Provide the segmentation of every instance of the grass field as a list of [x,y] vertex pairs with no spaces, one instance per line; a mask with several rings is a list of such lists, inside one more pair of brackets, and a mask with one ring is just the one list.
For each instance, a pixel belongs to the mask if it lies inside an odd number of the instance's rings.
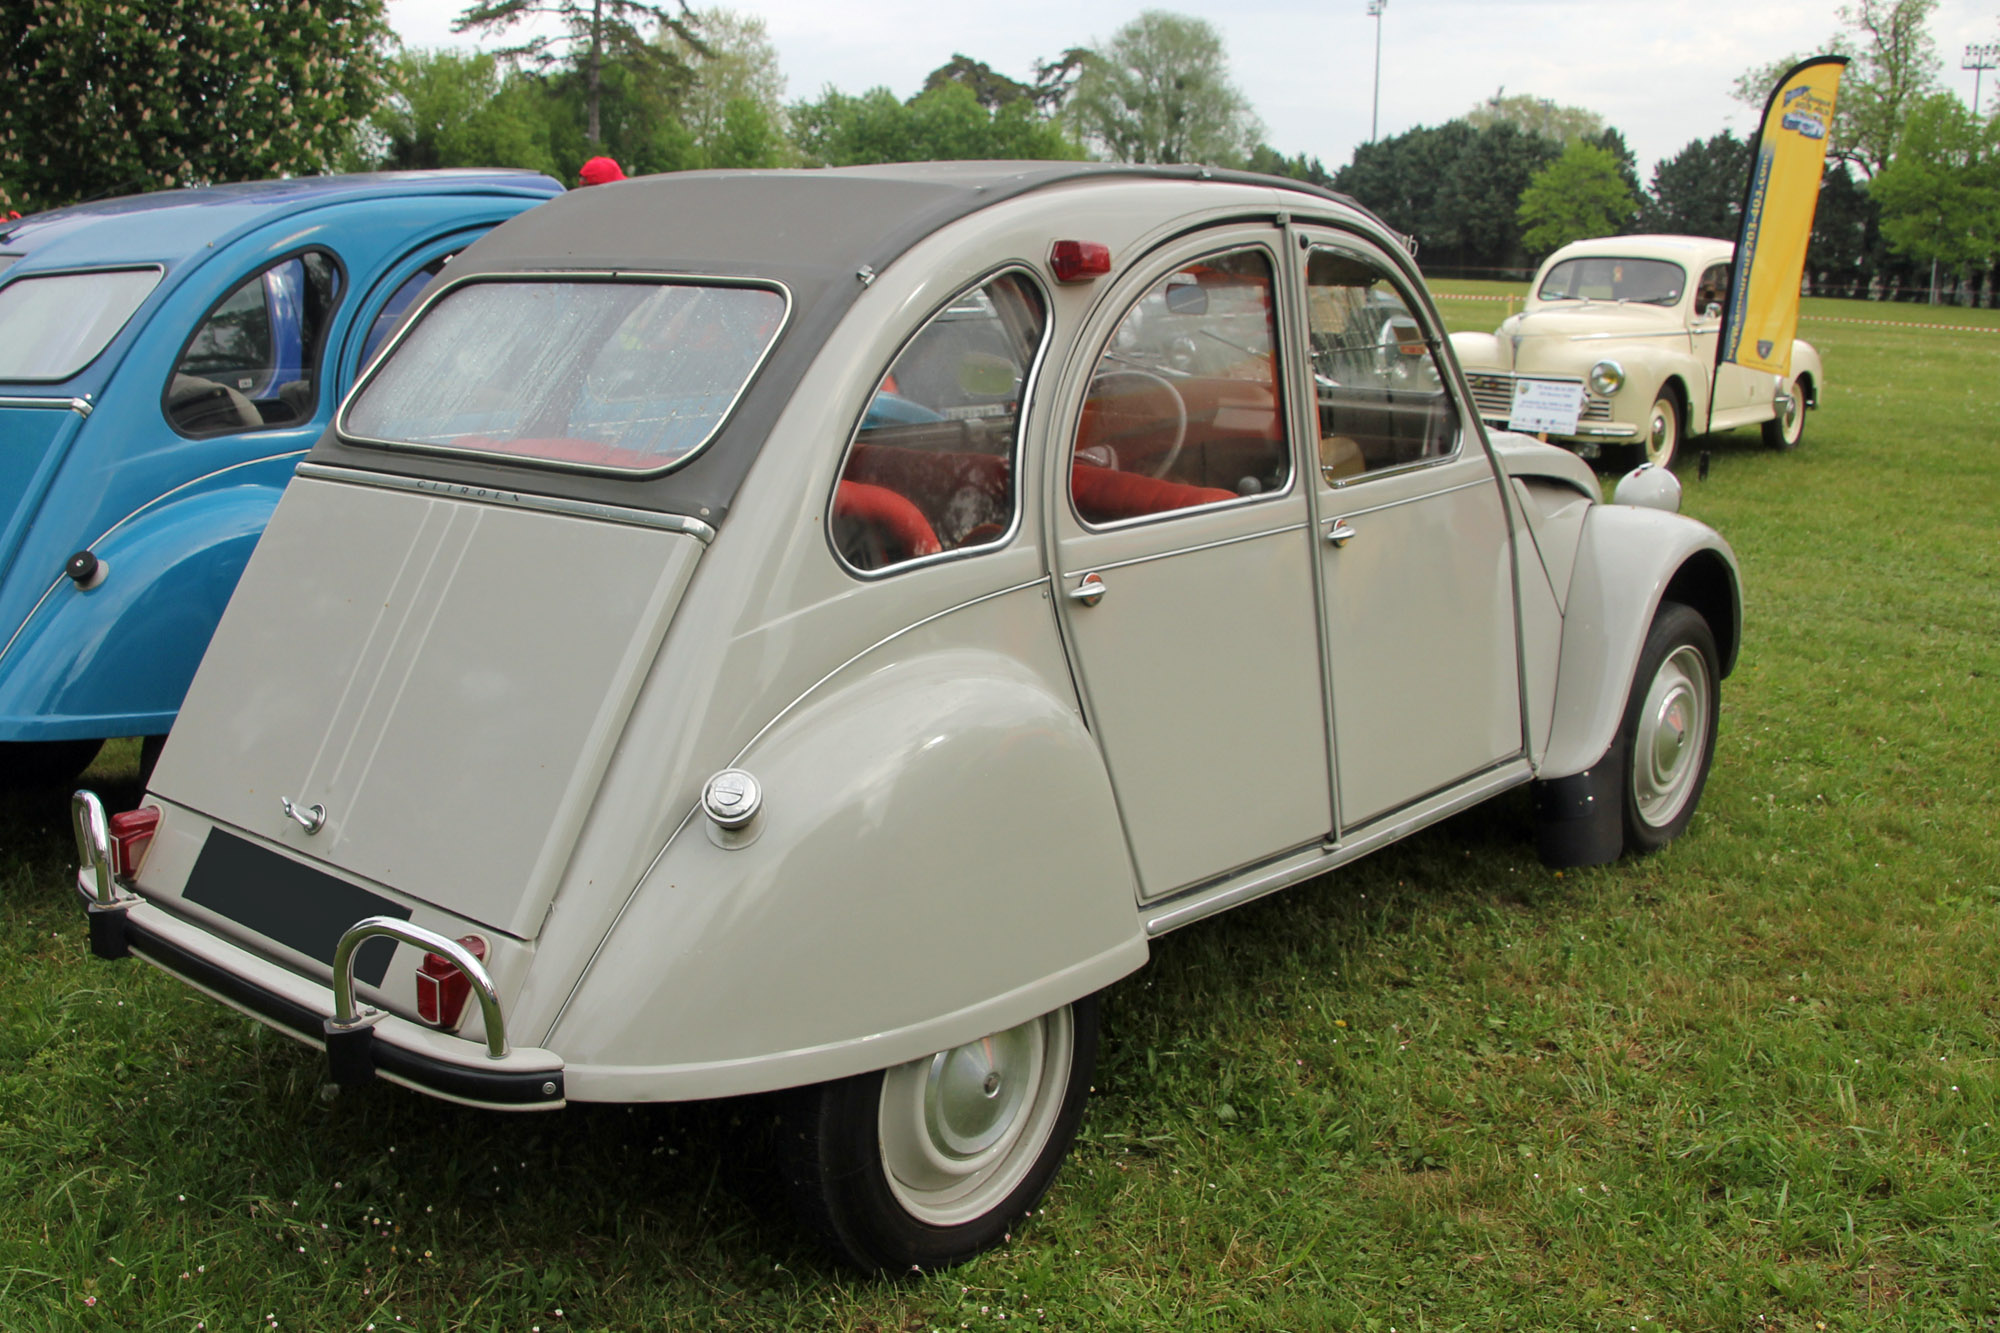
[[[323,1100],[317,1056],[136,963],[92,963],[66,879],[72,852],[59,798],[0,799],[0,1329],[838,1329],[884,1333],[966,1329],[1719,1330],[2000,1328],[2000,857],[1994,843],[2000,740],[2000,335],[1838,321],[1995,326],[1993,314],[1808,301],[1804,333],[1823,349],[1830,384],[1796,454],[1765,453],[1752,430],[1704,443],[1713,465],[1684,506],[1731,539],[1744,564],[1746,646],[1725,694],[1715,772],[1690,835],[1659,856],[1559,875],[1536,862],[1523,798],[1504,799],[1322,880],[1159,941],[1151,966],[1109,992],[1097,1093],[1078,1148],[1043,1209],[1001,1250],[959,1270],[891,1285],[832,1270],[769,1204],[762,1102],[508,1118],[455,1110],[384,1085]],[[1507,308],[1485,284],[1448,283],[1440,304],[1457,327],[1490,328]],[[135,756],[124,747],[92,777],[129,805]]]

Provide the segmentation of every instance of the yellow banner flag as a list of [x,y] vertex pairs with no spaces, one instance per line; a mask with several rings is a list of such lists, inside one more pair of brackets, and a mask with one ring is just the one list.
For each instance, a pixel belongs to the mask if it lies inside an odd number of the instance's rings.
[[1819,56],[1798,64],[1781,78],[1768,103],[1752,152],[1752,165],[1734,263],[1733,277],[1717,347],[1717,365],[1727,362],[1787,377],[1799,314],[1799,293],[1820,187],[1838,87],[1846,56]]

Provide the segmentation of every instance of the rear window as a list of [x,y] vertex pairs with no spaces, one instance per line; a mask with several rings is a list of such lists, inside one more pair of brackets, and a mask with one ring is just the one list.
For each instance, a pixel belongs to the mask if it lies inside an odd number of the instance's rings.
[[73,376],[98,355],[125,324],[162,277],[159,268],[143,268],[21,278],[0,289],[0,380],[29,381],[60,381]]
[[713,438],[770,349],[786,315],[787,297],[775,288],[675,280],[640,280],[480,281],[456,288],[437,301],[387,355],[344,410],[342,434],[360,443],[485,455],[565,467],[627,473],[657,472],[686,460]]

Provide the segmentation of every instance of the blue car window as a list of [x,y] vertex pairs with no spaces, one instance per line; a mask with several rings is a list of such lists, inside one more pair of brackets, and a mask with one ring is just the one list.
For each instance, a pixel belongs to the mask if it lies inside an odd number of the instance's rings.
[[432,261],[397,287],[372,322],[362,348],[361,364],[365,369],[401,317],[432,278],[450,261],[451,255],[443,255]]
[[69,378],[94,359],[120,330],[160,280],[161,269],[151,268],[99,271],[21,278],[0,290],[0,381],[58,381]]
[[183,434],[212,435],[294,425],[311,419],[316,405],[326,327],[340,296],[341,272],[331,254],[315,250],[281,260],[241,283],[210,311],[189,341],[177,363],[163,400],[168,418]]

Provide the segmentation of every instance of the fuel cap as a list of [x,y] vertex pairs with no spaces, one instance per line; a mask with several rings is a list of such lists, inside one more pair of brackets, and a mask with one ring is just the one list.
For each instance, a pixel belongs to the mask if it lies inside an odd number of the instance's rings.
[[761,807],[761,787],[755,778],[745,770],[730,768],[716,773],[705,784],[702,795],[702,805],[705,813],[719,827],[728,830],[742,829],[753,820]]

